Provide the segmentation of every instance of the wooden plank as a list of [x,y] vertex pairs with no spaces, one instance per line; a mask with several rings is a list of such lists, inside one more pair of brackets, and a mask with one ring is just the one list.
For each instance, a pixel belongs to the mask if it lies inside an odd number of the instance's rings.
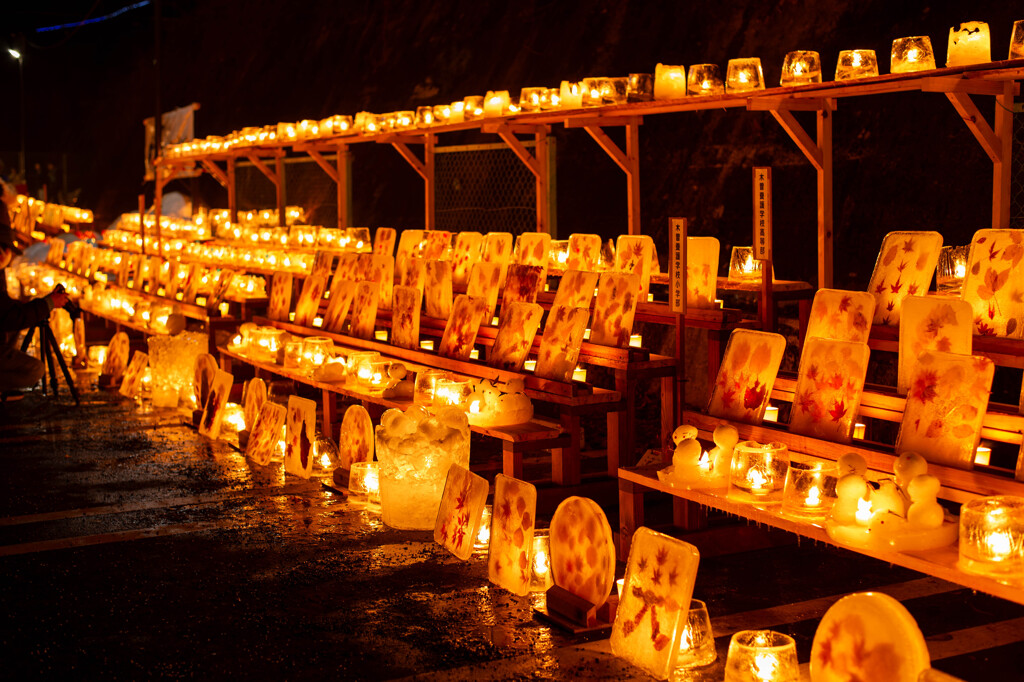
[[921,80],[921,92],[947,93],[958,93],[974,95],[999,95],[1003,93],[1003,82],[964,78],[961,74],[960,76],[927,77]]
[[835,111],[836,106],[834,100],[819,98],[809,98],[796,99],[782,95],[771,95],[773,96],[752,97],[747,100],[747,110],[752,111],[818,111],[826,109]]
[[584,129],[623,172],[629,174],[631,170],[630,160],[627,155],[618,146],[600,127],[592,125],[585,125]]
[[833,284],[833,168],[832,115],[830,111],[824,110],[816,113],[817,125],[817,146],[821,153],[821,165],[817,169],[817,227],[818,249],[818,288],[831,288]]
[[422,179],[427,180],[427,171],[425,166],[407,146],[406,143],[394,141],[391,144]]
[[312,149],[307,149],[307,153],[328,176],[336,185],[339,181],[339,175],[336,168],[332,167],[319,151]]
[[510,149],[531,172],[536,179],[540,179],[542,174],[539,161],[522,143],[509,128],[507,124],[500,124],[494,128],[494,132],[507,144]]
[[993,163],[1000,163],[1002,159],[1002,145],[992,129],[968,94],[961,92],[947,92],[947,97],[985,152]]
[[772,115],[798,147],[810,163],[818,170],[822,169],[823,160],[822,151],[791,113],[787,110],[769,109]]
[[994,125],[994,134],[997,139],[1000,160],[993,164],[993,181],[992,226],[996,229],[1005,229],[1010,227],[1011,184],[1013,140],[1013,117],[1014,95],[1017,84],[1008,81],[1003,83],[1003,93],[996,98]]
[[1014,586],[990,578],[964,573],[957,568],[958,552],[956,544],[938,549],[919,552],[900,552],[850,547],[833,541],[820,524],[788,518],[779,513],[780,506],[762,507],[736,501],[710,490],[678,488],[658,481],[654,469],[619,469],[620,482],[625,481],[641,487],[686,499],[762,524],[788,531],[830,545],[846,549],[883,561],[921,572],[975,590],[981,591],[1024,605],[1024,583]]
[[[887,475],[891,475],[896,457],[891,451],[877,449],[862,441],[847,444],[835,443],[788,432],[779,428],[732,423],[737,428],[741,440],[751,439],[760,442],[780,441],[786,444],[792,452],[802,453],[831,460],[837,460],[846,453],[856,453],[864,457],[869,468]],[[1024,484],[1007,477],[988,471],[958,469],[929,462],[928,473],[937,476],[943,484],[939,497],[960,503],[982,496],[1006,494],[1011,495],[1024,495]],[[692,411],[685,411],[683,422],[697,427],[702,437],[710,440],[714,430],[723,420]]]

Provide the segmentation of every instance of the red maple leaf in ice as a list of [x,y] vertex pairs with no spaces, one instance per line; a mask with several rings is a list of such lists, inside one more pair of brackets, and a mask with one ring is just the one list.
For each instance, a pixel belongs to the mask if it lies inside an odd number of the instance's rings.
[[887,305],[886,310],[890,312],[894,310],[895,302],[896,301],[889,301]]
[[760,381],[756,381],[752,387],[747,388],[745,392],[743,405],[745,409],[756,409],[762,404],[765,394],[766,386],[762,385]]
[[902,285],[901,278],[898,278],[894,284],[890,285],[890,292],[894,294],[900,292]]
[[465,536],[465,529],[460,526],[453,534],[453,541],[456,547],[460,547],[463,543]]
[[501,505],[499,512],[499,517],[502,521],[506,522],[510,519],[512,511],[511,506],[508,500],[504,500]]
[[443,521],[440,531],[442,542],[446,542],[448,537],[447,528],[447,521]]
[[901,263],[898,267],[898,272],[902,273],[904,271],[908,264],[907,262],[901,262]]
[[846,312],[851,304],[852,300],[850,296],[844,295],[841,299],[839,306],[839,312]]
[[995,336],[996,332],[995,328],[990,326],[983,320],[981,316],[977,316],[975,320],[976,329],[978,335],[989,336]]
[[652,573],[652,579],[655,584],[660,583],[662,572],[660,568],[655,568]]
[[830,409],[829,414],[833,422],[839,422],[845,415],[847,411],[847,408],[843,400],[837,400],[832,408]]
[[914,241],[911,237],[911,239],[907,239],[904,243],[902,247],[904,252],[912,252],[914,248]]
[[916,295],[919,285],[916,283],[908,285],[908,294],[911,295]]
[[834,390],[838,390],[844,385],[845,381],[845,376],[840,372],[836,372],[833,376],[831,380],[828,384],[828,387]]
[[882,294],[884,291],[886,285],[885,284],[884,279],[876,286],[875,290],[875,294]]
[[814,398],[809,391],[797,396],[797,407],[803,411],[807,412],[811,412],[815,404]]
[[936,372],[929,370],[925,370],[915,380],[911,392],[911,396],[923,403],[931,402],[937,395],[936,387],[938,383],[938,378]]
[[854,318],[852,323],[854,328],[860,331],[866,331],[868,324],[866,317],[862,313],[858,312],[854,314]]
[[659,567],[664,565],[668,558],[669,551],[667,547],[663,547],[658,549],[656,553],[655,560]]
[[808,379],[812,381],[817,381],[818,368],[816,364],[812,364],[808,370],[807,375]]
[[737,388],[733,387],[723,391],[722,396],[722,402],[725,407],[730,407],[734,399]]
[[990,320],[995,318],[996,311],[994,303],[990,302],[987,309],[987,315]]
[[996,249],[996,242],[993,242],[990,247],[989,256],[989,260],[995,260],[998,256],[1001,250]]

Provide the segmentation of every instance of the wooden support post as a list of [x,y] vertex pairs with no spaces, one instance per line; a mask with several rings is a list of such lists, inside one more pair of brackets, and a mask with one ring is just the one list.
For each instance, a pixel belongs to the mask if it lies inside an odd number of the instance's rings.
[[626,160],[630,169],[627,173],[628,235],[641,235],[640,189],[639,166],[639,122],[633,121],[626,126]]
[[425,230],[433,230],[435,227],[435,158],[434,149],[437,138],[436,134],[428,134],[424,136],[424,162],[423,162],[425,173],[424,179],[425,185]]
[[[144,218],[146,210],[145,205],[145,194],[138,194],[138,210],[140,218],[140,234],[143,238],[142,247],[142,253],[146,255],[145,238],[145,222]],[[159,173],[158,166],[154,173]],[[125,256],[121,255],[123,259]]]
[[817,112],[817,145],[821,153],[821,166],[817,168],[818,221],[818,288],[831,288],[833,284],[833,172],[832,146],[832,108],[823,109]]
[[519,479],[523,479],[523,469],[522,454],[511,441],[502,441],[503,462],[502,473],[507,476]]
[[560,486],[579,485],[581,478],[580,421],[580,417],[576,414],[563,413],[560,420],[563,428],[569,436],[569,444],[562,448],[552,449],[552,479],[555,484]]
[[674,445],[671,436],[679,422],[675,421],[677,414],[675,399],[675,376],[666,376],[661,378],[661,422],[660,447],[666,452],[671,452]]
[[616,477],[619,466],[632,466],[636,463],[634,455],[635,443],[636,402],[637,383],[628,370],[614,370],[615,390],[622,395],[622,409],[607,414],[607,438],[608,442],[607,459],[607,469],[609,476]]
[[538,172],[535,179],[536,203],[536,231],[553,234],[549,221],[550,212],[548,203],[550,198],[548,186],[550,174],[550,161],[547,149],[548,138],[546,130],[537,130],[534,136],[535,140],[534,157],[537,161]]
[[231,223],[237,223],[237,204],[236,171],[236,159],[232,157],[227,160],[227,185],[228,199],[229,219]]
[[1010,228],[1011,178],[1013,138],[1013,120],[1012,109],[1014,105],[1014,92],[1015,82],[1005,81],[1003,85],[1003,93],[996,97],[995,104],[994,133],[998,141],[1001,159],[993,164],[993,194],[992,227],[998,229]]
[[621,478],[618,480],[619,486],[619,522],[618,551],[619,561],[627,561],[633,535],[644,524],[644,489],[632,482]]
[[[159,164],[155,168],[155,176],[156,180],[155,185],[154,210],[157,247],[157,254],[162,256],[161,241],[161,218],[163,187],[166,181],[164,178],[164,172]],[[140,227],[143,240],[143,246],[145,243],[145,226],[143,221]],[[136,274],[137,278],[141,276],[141,268],[140,272]]]
[[338,228],[346,228],[352,225],[353,221],[352,192],[352,183],[351,174],[352,156],[348,144],[339,144],[337,152],[337,188]]
[[673,525],[683,530],[692,531],[699,530],[705,528],[707,524],[707,509],[698,503],[673,496]]
[[287,202],[286,195],[285,170],[282,155],[278,155],[275,159],[275,173],[276,179],[275,183],[276,191],[276,201],[278,213],[278,222],[279,226],[286,226],[286,206]]
[[336,439],[334,431],[337,414],[337,393],[323,388],[322,393],[323,427],[323,434],[332,439]]

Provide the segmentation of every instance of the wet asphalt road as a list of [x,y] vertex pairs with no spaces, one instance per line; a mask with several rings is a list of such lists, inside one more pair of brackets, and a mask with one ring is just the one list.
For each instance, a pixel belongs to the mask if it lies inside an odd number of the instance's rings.
[[[488,584],[482,554],[462,563],[433,543],[430,534],[388,530],[377,515],[319,484],[285,476],[279,462],[260,470],[227,444],[205,441],[170,411],[154,411],[105,392],[88,391],[80,408],[34,395],[17,404],[0,406],[0,447],[6,466],[0,505],[0,638],[4,678],[110,678],[393,679],[419,674],[449,679],[644,679],[639,672],[609,655],[606,641],[587,643],[534,620],[531,607],[544,597],[519,598]],[[966,679],[1017,679],[1024,666],[1024,608],[835,549],[792,544],[791,536],[766,534],[755,551],[732,553],[735,528],[725,528],[705,544],[695,596],[708,602],[718,636],[719,662],[691,679],[720,679],[729,632],[746,627],[772,627],[796,636],[801,660],[806,660],[820,614],[839,594],[885,586],[901,597],[939,650],[949,652],[935,666]],[[998,626],[981,644],[965,645],[959,632],[988,628]],[[608,509],[614,528],[617,510]]]

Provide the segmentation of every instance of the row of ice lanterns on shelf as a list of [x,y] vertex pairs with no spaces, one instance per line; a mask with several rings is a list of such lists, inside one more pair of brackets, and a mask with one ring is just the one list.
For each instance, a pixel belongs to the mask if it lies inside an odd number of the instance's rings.
[[[718,64],[695,64],[687,72],[684,66],[657,65],[654,74],[636,73],[627,77],[587,78],[577,82],[563,81],[558,88],[536,87],[522,88],[517,102],[512,100],[508,90],[490,91],[484,96],[471,96],[451,103],[381,114],[361,112],[353,116],[336,115],[320,120],[304,120],[260,127],[247,127],[223,137],[213,136],[166,147],[165,154],[169,159],[223,152],[236,147],[252,147],[278,142],[293,142],[359,133],[371,135],[522,113],[623,104],[629,102],[748,92],[765,88],[760,58],[729,59],[724,84]],[[991,62],[989,26],[984,22],[967,22],[950,29],[946,66],[962,66]],[[906,73],[935,69],[935,55],[928,35],[894,39],[891,52],[891,73]],[[819,52],[807,50],[788,52],[783,63],[780,86],[795,86],[822,82],[822,70]],[[874,50],[854,49],[840,51],[834,79],[840,81],[879,76],[878,63]],[[1023,20],[1015,22],[1011,37],[1009,59],[1024,58],[1024,24]]]

